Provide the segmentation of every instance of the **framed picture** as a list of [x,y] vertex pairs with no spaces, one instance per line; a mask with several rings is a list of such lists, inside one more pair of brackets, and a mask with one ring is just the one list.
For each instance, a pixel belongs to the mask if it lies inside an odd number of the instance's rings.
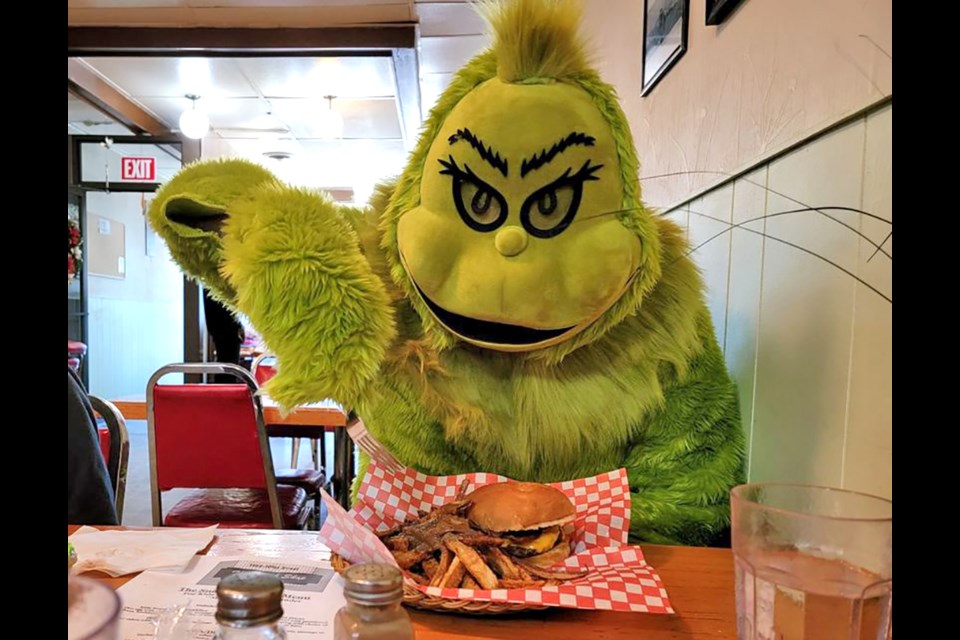
[[646,96],[674,64],[680,59],[687,49],[687,39],[689,15],[689,0],[644,0],[644,10],[643,79],[641,95]]
[[716,26],[722,23],[730,14],[744,0],[706,0],[706,25]]

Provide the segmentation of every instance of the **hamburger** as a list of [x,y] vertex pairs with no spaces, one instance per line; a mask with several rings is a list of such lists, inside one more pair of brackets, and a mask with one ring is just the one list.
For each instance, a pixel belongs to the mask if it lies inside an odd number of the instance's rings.
[[471,504],[465,515],[473,526],[491,535],[505,539],[507,543],[501,548],[505,553],[521,560],[526,564],[544,568],[561,562],[571,555],[569,540],[563,528],[575,520],[575,508],[563,492],[548,485],[520,482],[507,482],[486,485],[465,496],[464,500]]

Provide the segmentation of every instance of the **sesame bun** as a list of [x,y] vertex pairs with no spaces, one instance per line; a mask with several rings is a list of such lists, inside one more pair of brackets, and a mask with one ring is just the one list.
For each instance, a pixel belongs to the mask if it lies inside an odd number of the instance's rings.
[[469,494],[465,498],[473,503],[467,515],[469,520],[482,529],[494,533],[519,532],[566,524],[573,521],[575,516],[574,506],[562,491],[546,485],[535,483],[508,482],[486,485]]

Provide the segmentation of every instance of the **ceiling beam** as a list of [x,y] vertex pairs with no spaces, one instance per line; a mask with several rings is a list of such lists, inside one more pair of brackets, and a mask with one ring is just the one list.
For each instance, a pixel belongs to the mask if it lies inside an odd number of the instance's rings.
[[405,148],[408,152],[415,146],[423,119],[419,74],[418,59],[415,49],[395,49],[392,55],[398,107]]
[[171,134],[170,126],[158,119],[111,85],[88,66],[79,60],[70,57],[68,61],[68,91],[74,95],[128,128],[136,134],[148,134],[156,136],[167,136]]
[[416,27],[410,23],[388,26],[313,28],[177,28],[155,27],[68,27],[68,56],[138,55],[219,56],[288,56],[295,53],[305,55],[389,55],[392,49],[413,49],[416,45]]

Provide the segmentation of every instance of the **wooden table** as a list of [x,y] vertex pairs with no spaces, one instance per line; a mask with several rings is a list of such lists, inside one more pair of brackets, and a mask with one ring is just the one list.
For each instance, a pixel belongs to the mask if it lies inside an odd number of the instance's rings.
[[[480,618],[409,610],[415,626],[417,640],[458,640],[488,638],[499,640],[523,640],[527,638],[548,638],[552,640],[736,640],[733,564],[731,550],[643,545],[646,560],[659,571],[677,615],[673,616],[602,611],[550,610],[530,613],[522,616]],[[219,533],[205,553],[209,555],[234,555],[242,553],[268,558],[281,558],[294,554],[317,560],[327,559],[330,553],[316,542],[316,534],[307,532],[243,531],[234,530]],[[97,573],[84,574],[99,579],[116,589],[134,576],[113,578]],[[77,526],[68,526],[68,535],[76,530]]]
[[[283,416],[278,405],[266,396],[262,398],[265,422],[269,425],[308,426],[321,427],[335,427],[346,426],[346,416],[342,409],[334,401],[326,401],[301,407]],[[127,396],[111,401],[127,420],[147,420],[147,408],[145,398],[142,394],[138,396]]]
[[[315,439],[322,437],[325,429],[334,427],[334,458],[333,483],[334,495],[343,506],[349,509],[349,498],[353,475],[353,445],[345,430],[346,415],[339,405],[330,400],[301,407],[285,415],[281,411],[278,405],[268,397],[262,396],[263,413],[268,435],[272,437],[302,437]],[[147,404],[144,396],[128,396],[111,401],[127,420],[147,420]]]

